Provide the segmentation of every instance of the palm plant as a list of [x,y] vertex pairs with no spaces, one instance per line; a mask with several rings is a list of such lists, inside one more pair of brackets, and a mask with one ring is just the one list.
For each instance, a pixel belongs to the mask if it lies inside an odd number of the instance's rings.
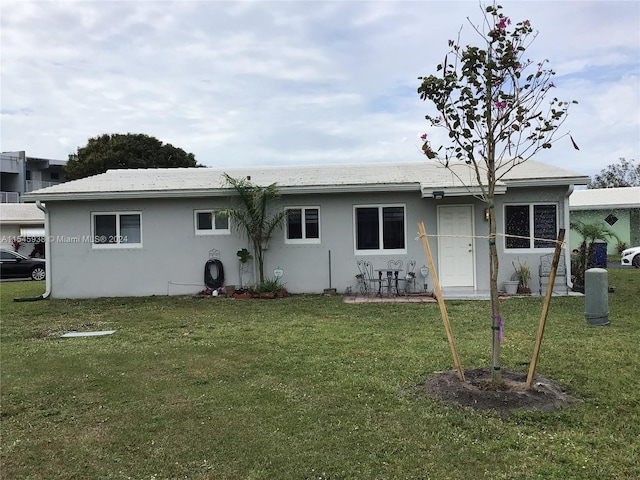
[[610,229],[602,222],[586,223],[582,221],[577,221],[570,224],[572,230],[576,231],[583,239],[579,249],[579,258],[578,271],[575,272],[575,283],[579,286],[584,286],[585,271],[592,267],[593,256],[595,249],[595,243],[598,241],[606,241],[612,238],[620,240],[617,234]]
[[279,190],[275,183],[264,187],[255,185],[246,179],[236,179],[225,173],[224,176],[228,184],[236,191],[240,198],[240,203],[238,207],[229,209],[227,214],[234,220],[233,225],[246,235],[252,245],[258,263],[260,283],[264,283],[264,251],[275,230],[283,224],[286,215],[284,211],[272,213],[268,207],[270,202],[279,197]]

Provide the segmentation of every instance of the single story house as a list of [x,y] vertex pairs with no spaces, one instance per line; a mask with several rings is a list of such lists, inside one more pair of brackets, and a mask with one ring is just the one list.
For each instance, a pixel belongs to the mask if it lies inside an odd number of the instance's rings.
[[[0,203],[0,247],[12,250],[16,250],[25,255],[29,256],[33,253],[34,247],[44,239],[44,223],[45,217],[44,212],[32,203]],[[16,249],[16,242],[19,242],[19,247]]]
[[[640,246],[640,187],[622,187],[618,188],[575,190],[570,197],[570,216],[572,222],[581,221],[585,223],[603,223],[619,236],[620,241],[626,243],[627,247]],[[607,243],[607,254],[617,254],[617,240],[613,239]],[[578,248],[582,240],[574,231],[571,242],[571,248]]]
[[[418,223],[424,221],[442,287],[485,291],[489,289],[486,205],[476,198],[479,189],[468,166],[456,163],[455,173],[435,162],[263,167],[218,169],[208,168],[118,170],[46,188],[29,194],[27,199],[46,205],[48,280],[46,296],[58,298],[165,295],[194,293],[204,286],[203,271],[213,251],[224,265],[225,284],[240,284],[237,251],[250,245],[219,212],[237,200],[222,174],[263,186],[277,183],[281,195],[272,208],[286,210],[289,221],[270,241],[265,256],[265,272],[283,269],[282,282],[291,293],[321,293],[329,287],[343,292],[356,283],[357,259],[371,260],[375,268],[386,267],[389,260],[416,260],[418,269],[427,263],[421,240],[417,239]],[[511,170],[495,189],[498,231],[516,236],[497,240],[501,265],[499,283],[512,277],[514,261],[527,262],[533,272],[532,291],[537,284],[537,268],[541,255],[553,252],[554,244],[543,239],[555,239],[560,227],[569,231],[569,198],[574,186],[588,183],[589,177],[534,161],[528,161]],[[244,278],[244,285],[254,283],[256,268],[253,264],[253,279]]]

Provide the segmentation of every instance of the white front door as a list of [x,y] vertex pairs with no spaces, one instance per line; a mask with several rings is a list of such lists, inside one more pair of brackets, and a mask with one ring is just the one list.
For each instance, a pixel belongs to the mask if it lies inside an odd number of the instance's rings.
[[441,287],[475,287],[475,266],[473,248],[473,227],[472,206],[438,206],[438,256],[439,263],[438,273]]

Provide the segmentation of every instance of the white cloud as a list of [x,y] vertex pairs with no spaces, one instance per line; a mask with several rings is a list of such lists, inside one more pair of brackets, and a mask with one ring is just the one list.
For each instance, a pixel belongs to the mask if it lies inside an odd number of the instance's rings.
[[[201,164],[233,166],[259,164],[395,161],[420,159],[418,135],[427,129],[424,116],[429,107],[417,96],[418,76],[433,73],[447,51],[447,40],[455,38],[462,26],[462,37],[473,41],[477,38],[465,17],[480,23],[480,8],[476,1],[370,2],[216,2],[212,1],[60,2],[4,1],[1,6],[2,150],[26,150],[29,155],[62,159],[93,137],[106,133],[146,133],[194,153]],[[547,57],[557,74],[558,97],[578,100],[565,124],[581,147],[578,153],[565,138],[539,159],[591,175],[621,157],[638,158],[640,128],[638,124],[640,73],[640,5],[636,2],[543,2],[517,1],[505,5],[505,13],[515,20],[529,19],[540,34],[528,52],[536,61]],[[448,140],[440,131],[429,133],[434,142]]]

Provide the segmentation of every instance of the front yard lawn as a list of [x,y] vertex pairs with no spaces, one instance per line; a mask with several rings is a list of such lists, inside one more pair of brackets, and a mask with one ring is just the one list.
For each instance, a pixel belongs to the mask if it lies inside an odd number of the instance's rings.
[[[584,401],[555,413],[516,412],[506,417],[491,411],[473,411],[418,395],[416,386],[434,372],[454,368],[437,304],[387,303],[343,304],[340,297],[295,296],[274,300],[199,299],[176,297],[12,302],[13,297],[32,296],[45,290],[42,282],[1,283],[1,479],[474,479],[640,479],[640,377],[639,321],[640,269],[610,269],[608,282],[617,288],[609,297],[610,327],[587,327],[582,297],[553,298],[537,372],[556,381]],[[527,372],[542,305],[541,298],[519,298],[502,301],[505,335],[502,351],[504,369]],[[467,368],[488,366],[490,354],[489,303],[482,301],[449,301],[447,305],[462,364]],[[117,330],[111,336],[60,339],[62,333],[75,330]]]

